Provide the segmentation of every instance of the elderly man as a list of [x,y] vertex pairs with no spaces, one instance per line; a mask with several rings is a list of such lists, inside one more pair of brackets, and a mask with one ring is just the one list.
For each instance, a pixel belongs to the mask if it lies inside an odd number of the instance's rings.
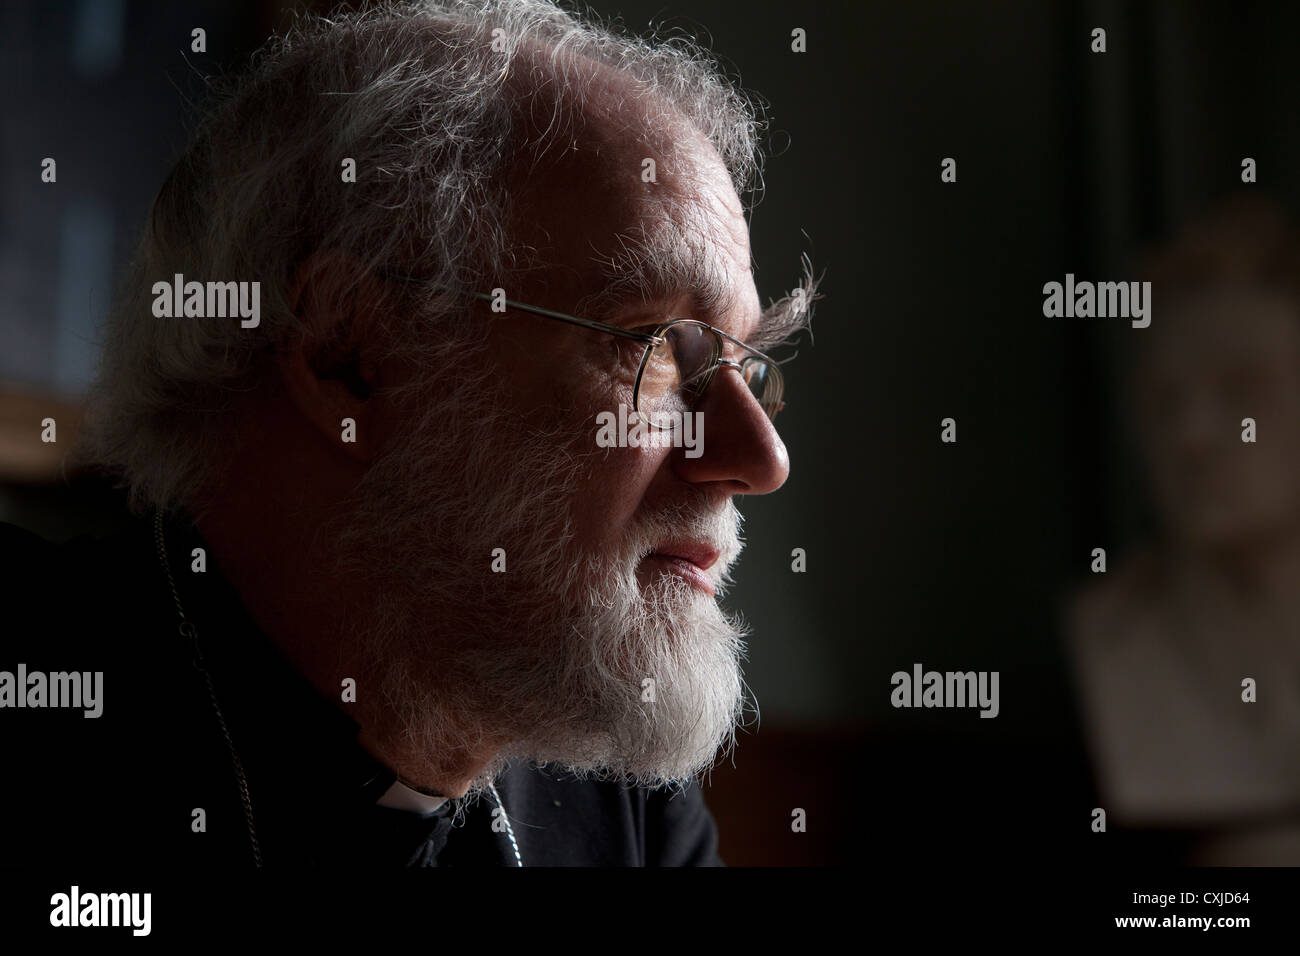
[[53,548],[9,528],[2,538],[10,575],[44,613],[20,659],[28,673],[102,675],[101,715],[32,705],[0,715],[22,729],[22,813],[92,814],[88,828],[50,827],[35,841],[68,839],[76,856],[106,851],[196,865],[719,865],[715,826],[693,781],[728,747],[744,709],[741,626],[717,602],[741,547],[735,495],[771,493],[785,482],[789,461],[774,424],[783,379],[769,351],[806,323],[816,284],[808,271],[796,292],[763,309],[752,276],[743,194],[759,173],[755,111],[696,47],[623,38],[539,2],[400,5],[300,24],[225,91],[159,193],[110,326],[80,456],[121,478],[140,524],[122,537]]

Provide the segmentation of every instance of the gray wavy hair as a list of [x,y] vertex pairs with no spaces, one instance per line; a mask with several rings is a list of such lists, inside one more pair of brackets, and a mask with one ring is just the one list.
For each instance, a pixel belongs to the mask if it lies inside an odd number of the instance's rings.
[[[506,82],[520,55],[541,56],[564,88],[565,64],[579,56],[620,70],[663,98],[708,138],[727,166],[739,196],[755,199],[761,187],[763,108],[733,84],[714,58],[689,38],[646,39],[622,35],[591,19],[581,20],[546,0],[444,0],[382,4],[332,17],[301,17],[286,36],[271,39],[244,73],[216,84],[217,99],[158,194],[109,319],[99,375],[91,390],[78,462],[117,475],[135,513],[187,503],[228,451],[233,431],[232,399],[242,391],[272,386],[265,363],[300,325],[288,304],[289,284],[297,266],[316,250],[339,251],[360,264],[362,273],[418,275],[421,282],[402,285],[401,320],[423,328],[426,334],[394,335],[394,342],[428,343],[428,323],[458,310],[451,290],[472,288],[507,265],[511,257],[505,227],[508,199],[501,181],[524,136]],[[152,285],[179,273],[196,280],[261,280],[261,324],[255,332],[227,320],[159,320],[152,315]],[[356,183],[341,184],[342,159],[356,160]],[[334,291],[342,297],[355,287],[345,283]]]

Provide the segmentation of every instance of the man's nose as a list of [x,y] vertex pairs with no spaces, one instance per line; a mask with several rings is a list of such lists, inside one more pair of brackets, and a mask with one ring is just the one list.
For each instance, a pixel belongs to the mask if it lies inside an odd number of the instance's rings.
[[702,422],[702,434],[696,435],[698,457],[688,457],[689,447],[674,451],[674,470],[681,479],[696,484],[713,484],[724,486],[728,494],[765,495],[782,487],[789,474],[788,453],[773,424],[737,369],[724,365],[716,370],[714,377],[695,409]]

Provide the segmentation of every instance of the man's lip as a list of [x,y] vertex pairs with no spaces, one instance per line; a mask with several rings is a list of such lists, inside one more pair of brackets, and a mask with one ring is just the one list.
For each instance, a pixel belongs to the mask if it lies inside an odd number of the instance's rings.
[[692,583],[698,588],[710,596],[716,594],[716,586],[704,569],[693,561],[681,556],[656,552],[651,552],[643,561],[658,561],[663,563],[663,567],[672,573]]
[[669,558],[677,558],[695,565],[702,571],[706,571],[716,563],[721,553],[719,549],[706,545],[694,544],[687,542],[673,542],[656,549],[651,555]]

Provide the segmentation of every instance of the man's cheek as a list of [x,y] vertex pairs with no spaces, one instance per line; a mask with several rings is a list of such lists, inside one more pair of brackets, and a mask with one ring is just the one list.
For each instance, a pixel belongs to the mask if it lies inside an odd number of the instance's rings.
[[640,470],[627,468],[634,449],[609,449],[571,496],[569,505],[578,543],[586,553],[612,554],[624,544],[644,496],[645,482]]

